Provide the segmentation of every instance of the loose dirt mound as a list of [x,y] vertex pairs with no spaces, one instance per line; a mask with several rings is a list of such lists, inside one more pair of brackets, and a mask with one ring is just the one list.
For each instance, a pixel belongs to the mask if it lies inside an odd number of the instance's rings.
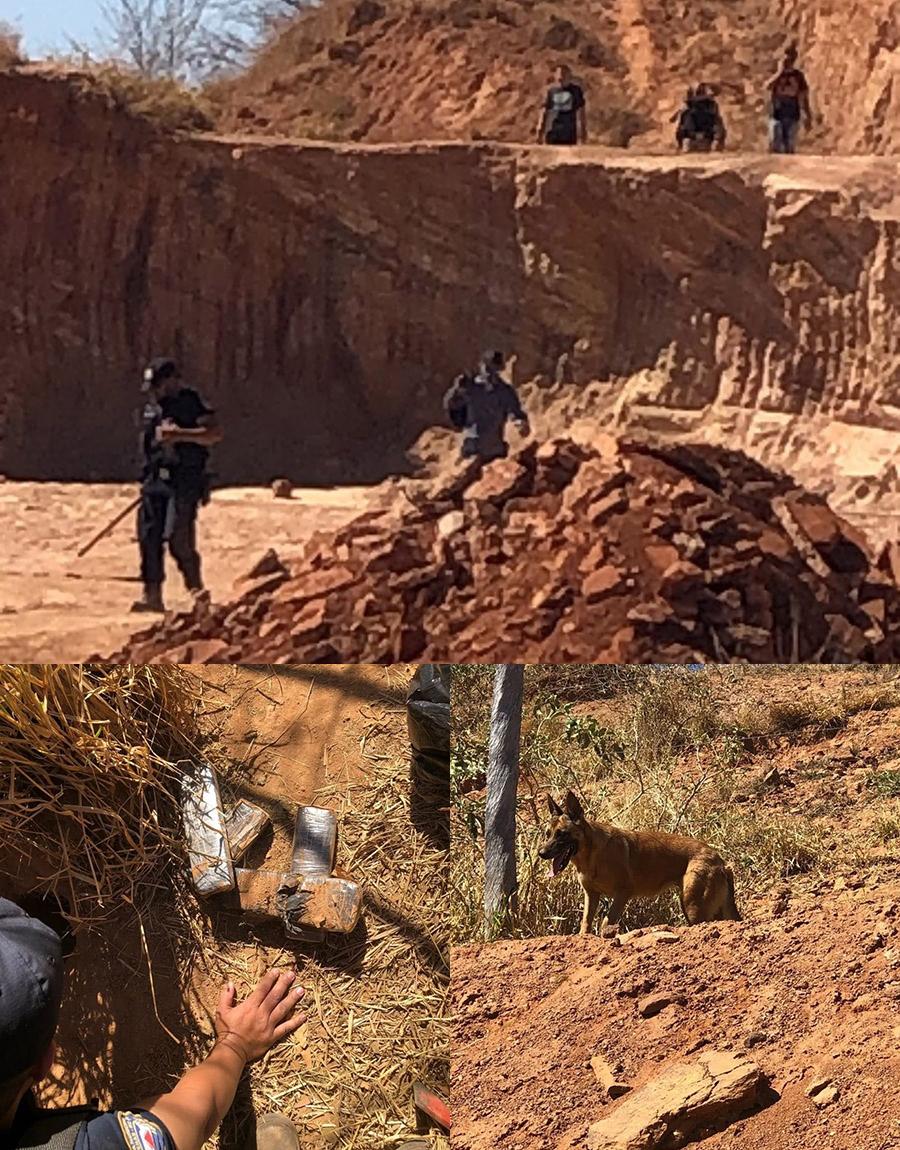
[[256,567],[236,600],[209,613],[182,615],[134,638],[115,660],[366,662],[427,659],[433,661],[655,662],[692,660],[776,662],[868,660],[889,661],[895,656],[900,597],[895,582],[872,567],[863,542],[823,502],[740,455],[710,448],[655,448],[608,438],[598,448],[560,439],[529,446],[478,473],[474,466],[408,495],[414,506],[401,504],[358,518],[342,531],[315,539],[300,560],[285,567],[273,553]]
[[894,82],[896,34],[900,13],[896,0],[865,4],[850,0],[816,0],[812,3],[747,0],[663,3],[659,0],[562,0],[327,0],[290,25],[248,72],[215,92],[225,129],[344,139],[388,140],[489,138],[524,141],[532,139],[548,70],[555,60],[568,60],[589,92],[593,139],[616,146],[671,147],[671,119],[688,84],[704,78],[716,85],[728,120],[731,148],[765,148],[764,90],[787,37],[798,37],[822,122],[808,146],[815,151],[891,152],[900,149],[900,107]]
[[[762,1069],[779,1098],[702,1145],[712,1148],[733,1144],[735,1136],[744,1148],[817,1148],[827,1136],[830,1147],[868,1150],[893,1144],[900,1115],[897,1009],[900,998],[897,904],[900,885],[834,891],[829,881],[786,907],[784,897],[748,908],[751,921],[670,928],[676,939],[662,940],[652,928],[623,937],[621,943],[596,938],[558,938],[455,948],[452,955],[454,1028],[453,1061],[454,1145],[463,1150],[564,1150],[583,1145],[588,1126],[623,1104],[606,1100],[589,1063],[596,1054],[618,1068],[618,1079],[635,1088],[652,1082],[667,1064],[713,1048],[747,1056]],[[823,1079],[836,1088],[838,1098],[821,1109],[805,1092]],[[640,1017],[639,1004],[653,993],[671,1002],[653,1017]]]

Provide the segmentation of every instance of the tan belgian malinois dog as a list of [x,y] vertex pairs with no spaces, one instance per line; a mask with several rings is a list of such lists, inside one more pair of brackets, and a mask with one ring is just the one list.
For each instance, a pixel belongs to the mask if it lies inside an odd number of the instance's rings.
[[678,888],[683,911],[689,924],[726,919],[741,920],[735,901],[733,872],[716,851],[698,839],[668,833],[625,830],[606,823],[587,820],[577,795],[568,791],[561,806],[549,795],[548,802],[551,818],[547,841],[538,853],[541,858],[551,862],[553,876],[559,875],[570,861],[574,865],[585,893],[581,934],[588,934],[602,896],[613,900],[602,926],[617,924],[628,901],[635,897],[654,897],[670,887]]

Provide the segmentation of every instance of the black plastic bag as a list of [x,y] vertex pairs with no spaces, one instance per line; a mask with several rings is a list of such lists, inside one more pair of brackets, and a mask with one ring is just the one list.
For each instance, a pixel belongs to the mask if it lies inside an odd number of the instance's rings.
[[408,731],[415,766],[424,773],[449,780],[450,768],[450,731],[451,669],[450,665],[422,664],[415,674],[407,696]]

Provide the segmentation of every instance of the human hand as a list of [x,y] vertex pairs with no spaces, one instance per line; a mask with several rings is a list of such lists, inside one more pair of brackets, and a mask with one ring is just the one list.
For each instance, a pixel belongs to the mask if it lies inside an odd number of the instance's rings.
[[172,420],[166,420],[161,423],[156,431],[156,438],[158,443],[167,443],[176,442],[179,437],[181,429]]
[[286,970],[279,971],[272,970],[265,974],[250,995],[242,1002],[238,1003],[234,983],[227,983],[221,991],[215,1018],[215,1028],[218,1038],[236,1040],[233,1045],[240,1048],[248,1063],[261,1058],[270,1048],[295,1031],[306,1021],[306,1015],[293,1013],[304,993],[302,988],[293,986],[297,972]]

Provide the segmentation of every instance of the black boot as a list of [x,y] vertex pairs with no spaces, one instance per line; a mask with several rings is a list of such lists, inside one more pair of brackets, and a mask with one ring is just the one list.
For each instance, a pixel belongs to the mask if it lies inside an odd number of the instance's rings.
[[131,611],[135,613],[146,613],[165,614],[165,609],[162,594],[162,584],[146,584],[144,588],[143,597],[132,604]]

